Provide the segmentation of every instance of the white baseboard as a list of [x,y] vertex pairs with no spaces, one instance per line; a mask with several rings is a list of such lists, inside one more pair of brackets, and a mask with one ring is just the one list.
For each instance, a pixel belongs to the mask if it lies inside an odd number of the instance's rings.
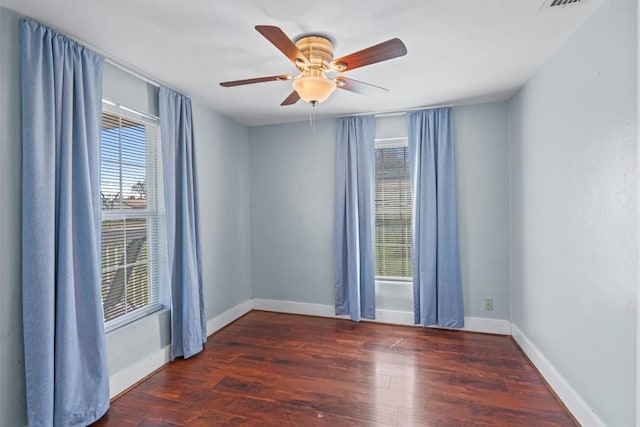
[[333,306],[327,305],[277,300],[265,299],[253,299],[252,302],[253,309],[260,310],[278,312],[292,314],[296,314],[326,317],[335,317],[335,310]]
[[[138,360],[131,363],[123,369],[109,377],[110,391],[110,398],[115,397],[170,361],[170,345],[153,352]],[[252,301],[248,300],[235,306],[215,317],[207,321],[207,337],[248,312],[252,309]]]
[[476,317],[465,317],[465,326],[462,330],[503,335],[511,335],[512,331],[511,326],[512,326],[510,321],[501,319],[484,318]]
[[[380,323],[394,324],[403,325],[407,325],[414,326],[414,313],[412,312],[376,309],[376,317],[374,320],[366,319],[362,319],[365,321]],[[334,308],[331,306],[332,310]],[[349,317],[345,316],[347,318]]]
[[581,397],[555,368],[552,364],[527,336],[513,322],[512,327],[512,335],[514,339],[557,395],[580,424],[584,427],[604,427],[605,425]]
[[165,364],[170,360],[170,346],[166,346],[132,363],[123,369],[109,377],[110,393],[110,399],[121,393]]
[[[348,318],[348,316],[336,316],[334,305],[316,304],[287,301],[264,299],[253,299],[253,309],[286,313],[328,317]],[[511,324],[508,320],[469,317],[465,317],[465,327],[461,329],[465,331],[489,333],[505,335],[511,335]],[[413,312],[386,310],[376,310],[376,319],[372,322],[415,326]],[[371,320],[364,319],[366,322]]]
[[207,336],[211,335],[242,316],[252,310],[252,302],[250,299],[231,308],[217,316],[207,321],[206,330],[207,328]]

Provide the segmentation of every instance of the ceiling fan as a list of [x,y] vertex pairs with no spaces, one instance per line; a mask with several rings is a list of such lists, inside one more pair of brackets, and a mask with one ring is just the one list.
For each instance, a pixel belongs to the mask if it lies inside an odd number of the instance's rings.
[[224,87],[228,87],[272,81],[280,81],[291,80],[293,89],[292,93],[280,104],[283,106],[295,104],[300,98],[314,106],[326,100],[337,87],[355,93],[364,94],[381,91],[387,93],[387,89],[352,79],[339,75],[332,79],[325,74],[334,72],[341,73],[361,67],[405,55],[408,51],[400,39],[394,38],[351,54],[335,59],[333,57],[333,43],[329,38],[319,35],[306,35],[299,38],[294,42],[277,26],[256,26],[255,29],[292,61],[300,72],[298,76],[286,75],[279,75],[224,82],[219,84]]

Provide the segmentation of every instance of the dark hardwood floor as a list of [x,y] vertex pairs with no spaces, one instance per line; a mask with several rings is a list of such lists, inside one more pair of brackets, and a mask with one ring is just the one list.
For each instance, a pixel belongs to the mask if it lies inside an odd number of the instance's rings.
[[421,425],[429,426],[576,426],[574,421],[540,378],[538,374],[510,337],[413,327],[395,326],[335,319],[252,311],[209,338],[204,352],[188,360],[175,360],[111,403],[111,410],[94,426],[213,426],[220,425],[281,426]]

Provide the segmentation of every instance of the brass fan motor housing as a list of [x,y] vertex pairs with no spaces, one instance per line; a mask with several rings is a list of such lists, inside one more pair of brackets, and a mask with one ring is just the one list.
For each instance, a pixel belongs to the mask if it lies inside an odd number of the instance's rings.
[[310,65],[304,64],[296,60],[296,67],[302,72],[307,71],[311,71],[312,73],[322,71],[322,72],[331,70],[331,62],[333,59],[333,43],[328,38],[317,35],[310,35],[299,38],[295,43],[296,46],[300,51],[308,60]]

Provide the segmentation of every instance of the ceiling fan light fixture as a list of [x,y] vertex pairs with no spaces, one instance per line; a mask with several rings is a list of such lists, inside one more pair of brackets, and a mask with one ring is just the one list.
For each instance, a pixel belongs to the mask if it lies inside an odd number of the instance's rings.
[[323,76],[306,76],[302,75],[293,79],[292,85],[294,90],[296,91],[302,100],[312,104],[321,103],[325,101],[336,88],[336,84],[334,81]]
[[[406,47],[400,39],[394,38],[339,58],[334,59],[333,42],[329,37],[318,34],[301,35],[294,43],[279,27],[266,25],[259,25],[254,28],[265,38],[286,56],[290,61],[294,63],[300,74],[295,77],[291,75],[280,75],[221,82],[220,86],[229,87],[265,82],[291,80],[293,90],[280,105],[285,106],[293,105],[301,99],[315,107],[319,103],[326,101],[336,88],[356,93],[363,94],[373,91],[388,93],[387,89],[348,78],[340,76],[333,78],[328,78],[326,73],[350,71],[357,68],[403,56],[407,53]],[[548,1],[582,1],[580,0],[544,0]]]

